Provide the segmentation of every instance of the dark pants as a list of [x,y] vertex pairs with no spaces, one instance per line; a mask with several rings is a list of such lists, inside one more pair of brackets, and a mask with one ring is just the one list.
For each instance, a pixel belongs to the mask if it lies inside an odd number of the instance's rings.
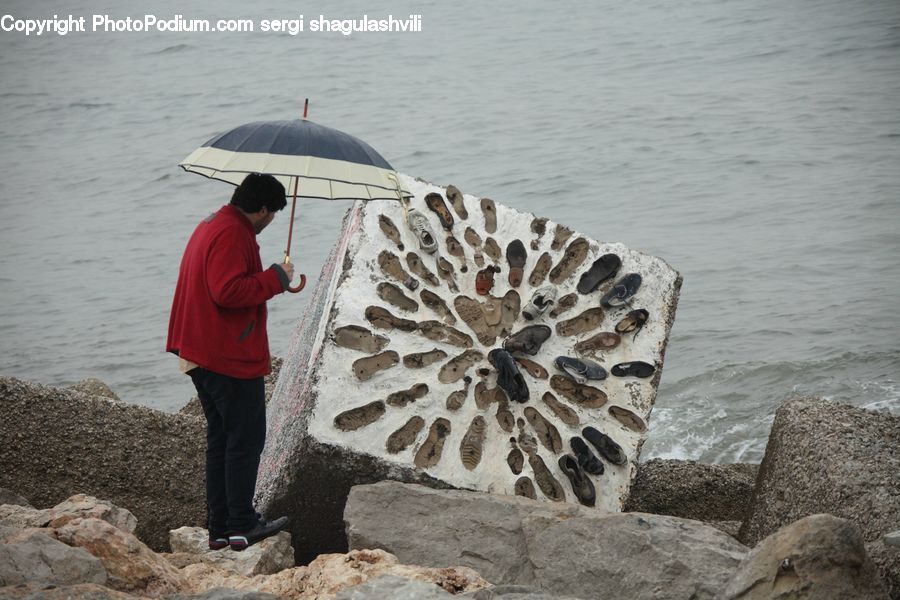
[[266,421],[263,377],[251,379],[239,379],[223,375],[198,367],[189,372],[196,388],[207,422],[206,480],[208,509],[208,528],[211,536],[221,536],[228,532],[245,532],[255,527],[257,515],[252,505],[261,453],[265,442]]

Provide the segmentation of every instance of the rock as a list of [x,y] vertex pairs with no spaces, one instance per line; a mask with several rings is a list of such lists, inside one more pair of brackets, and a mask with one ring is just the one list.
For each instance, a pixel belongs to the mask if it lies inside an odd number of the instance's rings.
[[640,464],[625,506],[626,511],[668,515],[708,522],[719,521],[743,521],[749,508],[759,465],[749,464],[704,464],[694,461],[653,459]]
[[48,527],[58,528],[77,518],[95,518],[105,521],[114,526],[130,533],[134,532],[137,526],[137,520],[133,514],[126,509],[116,507],[112,503],[82,494],[76,494],[47,511]]
[[900,519],[900,435],[900,416],[884,412],[874,412],[813,397],[802,397],[788,400],[777,410],[749,512],[739,536],[743,543],[753,545],[785,526],[806,516],[825,513],[849,520],[860,529],[868,554],[879,568],[893,598],[900,598],[900,552],[886,547],[881,539],[885,531],[896,529]]
[[14,543],[0,543],[0,587],[26,583],[64,585],[80,583],[94,583],[102,585],[107,582],[107,574],[100,560],[81,548],[73,548],[43,533],[32,533],[27,539]]
[[71,546],[82,548],[100,559],[108,574],[107,585],[115,590],[157,596],[178,592],[182,582],[181,574],[162,557],[156,554],[133,535],[97,518],[74,519],[55,531],[58,539]]
[[[571,416],[605,431],[625,450],[627,463],[595,479],[605,492],[597,496],[597,510],[621,510],[629,489],[655,397],[681,284],[681,276],[661,259],[632,250],[619,243],[597,242],[577,233],[564,247],[546,251],[550,264],[537,265],[541,251],[526,252],[524,282],[512,288],[507,274],[497,278],[490,294],[478,295],[475,282],[485,263],[480,247],[506,248],[515,240],[532,242],[535,217],[488,199],[462,196],[473,212],[485,210],[491,226],[480,216],[460,225],[454,236],[437,235],[438,252],[432,257],[422,252],[399,203],[379,200],[356,204],[347,212],[337,244],[326,262],[293,339],[269,407],[269,430],[259,472],[256,506],[266,515],[289,515],[297,558],[302,564],[322,552],[343,551],[346,547],[341,513],[351,486],[390,479],[442,489],[459,488],[513,495],[520,477],[537,478],[530,467],[523,475],[513,473],[505,460],[511,451],[510,434],[520,418],[525,434],[544,440],[535,450],[544,484],[535,486],[539,500],[576,499],[558,463],[560,431],[572,436]],[[656,364],[652,378],[610,378],[597,388],[563,386],[566,392],[551,392],[551,380],[529,379],[530,404],[506,401],[487,354],[507,336],[529,324],[520,313],[536,289],[528,280],[539,267],[561,286],[571,290],[598,257],[613,252],[643,278],[636,300],[651,314],[640,335],[603,357],[610,365],[637,357]],[[534,359],[546,369],[556,356],[571,354],[580,335],[613,329],[623,309],[599,309],[599,289],[565,320],[567,336],[553,335],[544,341]],[[424,205],[427,193],[445,193],[442,188],[400,176],[414,196],[409,202],[439,232],[436,215]],[[418,369],[399,358],[435,349],[447,357]],[[489,388],[469,392],[462,382],[487,368]],[[539,401],[548,392],[563,406],[581,402],[562,417]],[[391,223],[391,239],[385,234],[384,223]],[[555,315],[543,318],[554,326]],[[422,299],[421,306],[405,293]],[[403,252],[394,238],[403,240]]]
[[[271,358],[271,373],[264,378],[265,394],[265,402],[268,404],[276,385],[282,364],[283,359],[273,356]],[[198,397],[194,396],[186,405],[179,410],[180,415],[188,416],[206,420]]]
[[118,402],[122,401],[105,382],[95,378],[88,378],[68,387],[68,389],[90,396],[101,397],[109,399]]
[[432,600],[451,599],[455,597],[433,583],[426,583],[394,576],[383,576],[361,585],[352,587],[341,592],[334,596],[334,600],[382,600],[388,598],[395,600]]
[[185,525],[204,525],[206,516],[204,475],[205,451],[205,422],[101,398],[3,376],[0,380],[0,392],[4,405],[4,415],[0,422],[0,435],[15,442],[0,446],[0,485],[21,492],[37,506],[53,506],[77,492],[104,499],[118,506],[128,507],[138,521],[136,534],[153,548],[162,551],[167,549],[169,530]]
[[876,573],[876,568],[867,555],[859,530],[847,520],[823,514],[804,518],[779,530],[759,543],[741,563],[726,587],[720,600],[768,600],[781,599],[802,600],[864,600],[887,599],[887,593]]
[[894,531],[883,536],[882,540],[885,545],[892,546],[900,546],[900,531]]
[[98,584],[89,583],[66,586],[58,586],[51,584],[28,584],[16,586],[0,587],[0,598],[7,600],[141,600],[138,596],[116,591]]
[[737,539],[739,531],[742,525],[742,521],[709,521],[708,524]]
[[281,532],[247,548],[239,553],[228,550],[213,551],[208,548],[208,531],[202,528],[190,527],[183,527],[170,532],[170,545],[175,553],[188,553],[198,556],[201,561],[218,566],[226,570],[249,577],[260,574],[272,574],[295,566],[294,554],[289,533]]
[[214,588],[201,594],[187,596],[181,595],[175,595],[167,600],[279,600],[279,597],[272,594],[250,590],[237,590],[225,588]]
[[464,594],[459,597],[475,600],[494,600],[499,598],[503,600],[580,600],[571,596],[561,596],[557,594],[552,594],[533,588],[527,586],[511,585],[500,585]]
[[313,600],[319,598],[329,598],[342,590],[385,575],[392,575],[436,584],[448,591],[456,593],[481,589],[489,585],[477,573],[464,567],[446,568],[432,568],[400,564],[395,556],[380,550],[359,550],[344,554],[321,555],[307,566],[288,569],[272,575],[259,575],[249,578],[226,571],[210,564],[200,563],[188,566],[183,569],[186,593],[202,593],[213,588],[222,587],[239,590],[252,590],[274,594],[279,597],[297,600]]
[[25,528],[40,528],[46,526],[50,519],[47,510],[39,510],[29,506],[24,506],[13,504],[0,505],[0,525],[7,527],[20,529]]
[[560,503],[550,504],[523,498],[453,490],[445,491],[388,481],[352,488],[344,513],[350,547],[378,547],[396,555],[402,561],[434,566],[457,564],[474,568],[492,583],[537,586],[549,592],[587,598],[603,597],[616,598],[713,598],[748,550],[729,536],[703,523],[674,517],[636,513],[604,513],[573,504]]
[[0,487],[0,505],[5,505],[5,504],[31,507],[31,504],[23,497],[8,489]]

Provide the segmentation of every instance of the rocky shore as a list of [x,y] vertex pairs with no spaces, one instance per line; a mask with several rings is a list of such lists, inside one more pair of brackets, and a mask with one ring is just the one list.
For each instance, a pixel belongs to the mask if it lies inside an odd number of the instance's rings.
[[347,544],[343,553],[321,554],[307,565],[296,566],[289,535],[284,533],[244,553],[205,551],[203,460],[205,422],[195,409],[168,414],[124,403],[97,381],[66,389],[0,377],[0,431],[9,442],[0,447],[0,565],[0,598],[477,598],[651,598],[655,599],[858,598],[900,598],[900,548],[891,533],[900,528],[900,417],[811,398],[794,398],[778,408],[762,465],[706,465],[688,461],[652,460],[639,465],[623,513],[608,513],[576,505],[386,481],[353,487],[343,510]]

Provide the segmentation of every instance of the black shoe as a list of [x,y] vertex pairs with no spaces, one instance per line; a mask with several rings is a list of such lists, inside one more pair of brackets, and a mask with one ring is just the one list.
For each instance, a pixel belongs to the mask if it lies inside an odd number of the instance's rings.
[[640,274],[634,273],[629,273],[623,277],[605,294],[601,297],[601,305],[604,307],[614,307],[624,305],[638,290],[642,282],[642,278]]
[[552,332],[549,326],[541,324],[527,326],[518,332],[512,335],[505,340],[502,347],[509,352],[522,352],[533,356],[537,354],[542,344],[551,336]]
[[273,535],[284,529],[289,524],[289,518],[284,516],[271,521],[258,520],[256,525],[248,531],[242,532],[234,532],[229,535],[228,542],[232,550],[237,551],[241,551],[245,549],[249,546]]
[[648,363],[641,361],[631,361],[633,362],[621,363],[613,366],[611,369],[612,374],[618,377],[632,376],[640,378],[647,378],[652,376],[655,371],[655,367]]
[[595,487],[582,468],[577,459],[568,454],[559,457],[558,462],[560,468],[565,475],[569,478],[574,492],[580,503],[587,506],[595,506],[596,494]]
[[589,380],[603,380],[607,378],[607,371],[601,366],[592,362],[572,357],[564,356],[560,356],[555,359],[554,363],[557,368],[567,374],[579,384],[584,384]]
[[527,402],[529,398],[529,391],[526,383],[518,368],[516,361],[508,351],[498,348],[490,351],[488,355],[488,359],[498,372],[497,383],[507,394],[510,400],[517,401],[521,403]]
[[604,465],[591,451],[586,443],[578,436],[570,438],[570,446],[583,469],[588,473],[598,476],[604,474]]
[[583,429],[582,434],[598,451],[601,455],[614,465],[623,465],[627,462],[627,458],[622,448],[613,440],[607,435],[602,433],[594,427],[588,426]]
[[606,254],[595,260],[592,265],[581,277],[577,286],[577,291],[582,294],[588,294],[592,292],[604,281],[614,276],[621,265],[621,260],[616,254]]

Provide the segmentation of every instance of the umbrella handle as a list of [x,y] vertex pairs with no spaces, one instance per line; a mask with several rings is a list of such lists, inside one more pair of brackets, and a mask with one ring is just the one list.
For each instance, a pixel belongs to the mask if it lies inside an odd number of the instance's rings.
[[[298,293],[305,287],[307,278],[305,274],[300,274],[300,280],[298,286],[288,286],[287,291],[294,293]],[[286,254],[284,261],[286,263],[290,263],[290,256]]]

